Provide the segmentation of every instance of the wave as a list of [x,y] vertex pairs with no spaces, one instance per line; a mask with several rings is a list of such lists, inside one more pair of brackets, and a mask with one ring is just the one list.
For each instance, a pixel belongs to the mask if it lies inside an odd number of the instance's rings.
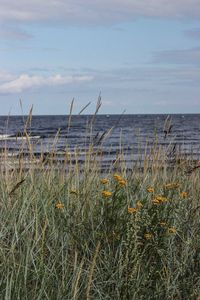
[[[22,136],[24,135],[18,136],[17,134],[15,135],[2,134],[2,136],[0,133],[0,141],[13,140],[22,140],[27,139],[27,136]],[[39,139],[42,137],[38,135],[36,136],[29,136],[30,139]]]

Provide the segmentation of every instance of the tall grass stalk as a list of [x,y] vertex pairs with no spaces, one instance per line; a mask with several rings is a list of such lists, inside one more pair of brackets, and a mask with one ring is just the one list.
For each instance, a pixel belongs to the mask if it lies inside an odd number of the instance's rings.
[[[168,150],[162,148],[156,143],[135,168],[131,168],[124,162],[123,144],[118,158],[102,174],[100,165],[104,157],[99,156],[91,142],[85,154],[85,160],[82,165],[79,160],[79,149],[74,149],[73,155],[66,149],[63,163],[55,162],[57,137],[55,138],[54,149],[46,161],[42,154],[40,159],[34,157],[33,149],[27,133],[27,142],[29,146],[30,158],[27,169],[27,160],[23,155],[23,148],[18,161],[14,160],[8,166],[9,156],[5,148],[4,159],[1,163],[0,182],[0,234],[1,238],[0,253],[1,276],[0,281],[0,298],[8,300],[25,299],[159,299],[200,299],[200,174],[198,165],[191,167],[190,162],[183,161],[177,156],[168,169]],[[98,113],[100,99],[96,109]],[[90,131],[93,123],[89,123]]]

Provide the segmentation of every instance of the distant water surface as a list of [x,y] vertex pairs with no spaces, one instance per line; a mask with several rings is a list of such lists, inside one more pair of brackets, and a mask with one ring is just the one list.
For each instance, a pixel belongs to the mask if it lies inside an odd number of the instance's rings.
[[[200,114],[181,114],[171,115],[167,120],[167,115],[161,115],[157,114],[151,115],[147,115],[97,115],[92,126],[92,133],[89,129],[93,116],[86,115],[78,116],[72,116],[70,129],[68,125],[68,116],[33,116],[31,123],[27,129],[30,136],[33,147],[34,153],[39,155],[41,151],[48,152],[54,148],[55,151],[62,152],[67,148],[69,151],[73,151],[75,147],[84,153],[89,144],[93,143],[96,149],[101,148],[106,160],[116,157],[116,154],[123,148],[126,160],[131,159],[131,153],[143,152],[148,149],[147,144],[150,145],[157,140],[159,144],[164,145],[171,143],[175,148],[184,153],[197,159],[200,157]],[[23,135],[26,117],[18,116],[0,116],[0,149],[4,149],[6,145],[8,150],[17,153],[23,144],[26,151],[27,145],[23,141],[24,139]],[[169,131],[166,137],[165,131],[167,125]],[[108,130],[112,128],[112,130],[107,137]],[[57,140],[54,146],[56,134]]]

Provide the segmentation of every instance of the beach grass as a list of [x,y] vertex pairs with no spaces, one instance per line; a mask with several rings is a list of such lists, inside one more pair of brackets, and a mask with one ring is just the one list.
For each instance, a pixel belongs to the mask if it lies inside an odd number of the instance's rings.
[[[0,279],[0,299],[42,299],[170,299],[200,299],[200,174],[198,166],[192,167],[176,158],[169,169],[166,154],[155,146],[151,155],[145,157],[142,168],[128,168],[125,163],[114,163],[102,173],[101,162],[96,157],[91,144],[85,154],[85,160],[81,166],[75,151],[75,160],[72,164],[66,152],[65,164],[56,168],[49,158],[48,164],[42,159],[37,162],[37,167],[24,168],[23,159],[19,159],[17,168],[7,169],[5,152],[5,163],[0,175],[0,208],[1,212],[0,227],[1,244],[0,253],[1,274]],[[30,161],[35,159],[30,155]]]

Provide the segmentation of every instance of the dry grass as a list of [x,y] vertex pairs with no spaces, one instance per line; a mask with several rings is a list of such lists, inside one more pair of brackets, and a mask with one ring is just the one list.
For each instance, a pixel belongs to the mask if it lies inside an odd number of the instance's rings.
[[[188,174],[187,163],[182,165],[178,159],[174,160],[172,167],[167,168],[168,154],[155,145],[150,155],[145,157],[143,169],[127,170],[125,163],[112,166],[102,175],[98,161],[90,144],[83,166],[78,161],[78,149],[75,153],[75,163],[72,164],[67,152],[65,162],[57,170],[49,157],[48,166],[42,159],[36,162],[37,168],[25,169],[23,158],[19,159],[17,167],[11,171],[5,161],[0,176],[1,221],[0,228],[1,242],[0,253],[1,273],[0,284],[0,299],[8,299],[122,299],[200,299],[200,175],[198,167]],[[108,191],[109,193],[103,195],[101,191]],[[30,158],[33,162],[34,158],[31,154]]]

